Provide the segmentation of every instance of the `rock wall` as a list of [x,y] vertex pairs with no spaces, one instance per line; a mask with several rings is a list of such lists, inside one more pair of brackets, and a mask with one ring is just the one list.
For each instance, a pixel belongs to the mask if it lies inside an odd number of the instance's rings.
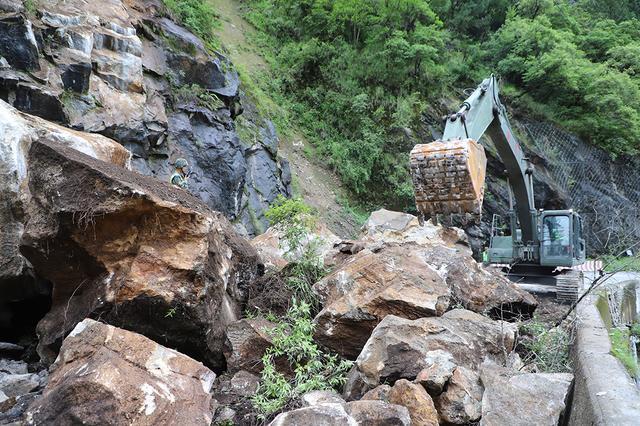
[[[77,0],[34,1],[36,14],[27,12],[20,1],[0,4],[0,97],[18,109],[78,130],[106,135],[127,147],[133,154],[132,167],[138,171],[165,181],[171,176],[173,160],[185,157],[191,165],[190,191],[214,210],[222,212],[231,220],[243,225],[249,234],[259,233],[267,227],[262,212],[278,194],[289,195],[291,179],[288,163],[278,156],[278,138],[272,123],[262,118],[242,94],[237,72],[221,53],[208,51],[202,41],[170,19],[161,1],[151,0],[88,2]],[[244,109],[248,112],[242,123],[247,131],[238,132],[238,116]]]

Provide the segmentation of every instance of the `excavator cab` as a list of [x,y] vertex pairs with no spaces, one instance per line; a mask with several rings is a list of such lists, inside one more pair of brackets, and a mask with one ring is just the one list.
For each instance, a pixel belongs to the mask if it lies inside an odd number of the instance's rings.
[[545,266],[557,266],[570,267],[584,263],[586,255],[586,250],[585,241],[582,236],[582,220],[580,216],[571,210],[548,210],[542,212],[540,216],[539,230],[540,252],[540,265]]

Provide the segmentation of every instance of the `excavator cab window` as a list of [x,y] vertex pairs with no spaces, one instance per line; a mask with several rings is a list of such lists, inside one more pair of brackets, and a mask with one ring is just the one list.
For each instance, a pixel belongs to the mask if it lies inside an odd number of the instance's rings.
[[543,224],[543,236],[542,240],[543,256],[549,256],[554,257],[571,255],[571,221],[569,216],[552,215],[554,216],[545,216]]

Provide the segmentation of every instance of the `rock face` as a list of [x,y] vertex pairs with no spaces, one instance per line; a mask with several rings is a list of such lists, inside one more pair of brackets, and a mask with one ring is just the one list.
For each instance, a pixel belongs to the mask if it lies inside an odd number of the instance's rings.
[[561,425],[574,375],[566,373],[547,374],[543,373],[537,373],[515,374],[494,364],[487,363],[482,366],[481,379],[485,389],[482,399],[482,414],[481,425],[493,426],[510,424],[529,425]]
[[425,318],[410,320],[390,315],[385,318],[375,329],[356,362],[356,366],[363,382],[370,389],[381,383],[392,382],[401,379],[414,380],[423,369],[430,366],[428,354],[436,350],[441,350],[451,354],[453,362],[458,366],[464,366],[471,369],[477,369],[485,359],[489,359],[504,362],[507,354],[513,350],[516,328],[513,324],[492,320],[467,310],[457,309],[448,312],[441,317]]
[[221,367],[224,363],[222,356],[223,333],[227,324],[237,319],[243,297],[243,286],[258,274],[258,255],[245,240],[237,236],[229,223],[221,214],[212,212],[202,203],[187,193],[155,180],[97,160],[55,142],[32,143],[29,153],[29,187],[32,199],[29,205],[21,249],[38,274],[53,283],[52,308],[37,326],[40,356],[51,362],[66,333],[85,317],[91,316],[140,333],[192,355],[214,367]]
[[[3,195],[0,199],[0,263],[0,304],[32,297],[39,294],[49,294],[48,286],[37,280],[29,264],[19,251],[19,246],[23,231],[25,218],[25,210],[29,197],[27,181],[27,172],[30,166],[27,156],[31,144],[40,140],[55,141],[66,146],[71,147],[95,158],[123,167],[128,167],[130,155],[128,151],[114,141],[102,136],[78,132],[50,123],[45,120],[22,113],[0,100],[0,191]],[[10,326],[11,318],[3,318]],[[10,311],[7,307],[5,314],[10,315]]]
[[386,247],[376,253],[366,249],[349,258],[343,265],[315,285],[313,290],[323,298],[324,308],[315,318],[316,328],[316,337],[319,342],[344,356],[354,359],[359,353],[376,325],[387,315],[395,315],[410,319],[442,315],[450,305],[450,290],[444,281],[417,250],[412,251],[402,246]]
[[78,324],[63,343],[58,360],[52,365],[50,380],[42,396],[32,404],[26,416],[28,424],[105,424],[109,425],[130,424],[152,425],[157,424],[180,424],[209,425],[212,419],[210,390],[216,375],[200,363],[177,352],[166,348],[138,334],[86,319]]
[[[224,56],[208,50],[200,39],[171,20],[162,2],[158,0],[110,0],[98,3],[81,0],[33,0],[32,5],[38,12],[32,15],[20,4],[3,4],[0,10],[0,55],[8,66],[0,68],[0,97],[20,110],[84,131],[102,134],[118,141],[133,152],[133,168],[166,181],[171,173],[171,164],[178,156],[189,160],[193,174],[189,189],[212,208],[241,223],[252,233],[263,231],[267,224],[262,212],[278,194],[290,195],[290,173],[288,163],[277,156],[278,138],[272,123],[262,118],[240,91],[238,74]],[[242,111],[241,102],[245,104],[245,118],[239,121],[236,116]]]

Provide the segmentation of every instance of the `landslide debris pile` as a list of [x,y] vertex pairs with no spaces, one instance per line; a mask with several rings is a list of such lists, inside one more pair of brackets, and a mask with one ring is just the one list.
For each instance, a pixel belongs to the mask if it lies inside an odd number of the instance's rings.
[[[160,2],[111,0],[98,5],[74,0],[48,2],[34,15],[19,4],[0,0],[0,38],[14,43],[1,45],[0,93],[14,105],[0,101],[0,257],[0,424],[184,424],[361,425],[512,424],[558,424],[566,410],[573,377],[569,374],[543,374],[524,367],[515,351],[518,339],[517,321],[531,317],[538,303],[532,296],[474,262],[463,231],[428,225],[422,228],[412,215],[382,210],[373,213],[356,240],[343,241],[318,222],[294,245],[287,227],[276,226],[250,241],[238,233],[222,208],[195,189],[197,197],[137,171],[166,146],[183,153],[179,137],[170,145],[172,131],[202,132],[211,164],[225,163],[218,132],[233,146],[235,130],[212,118],[213,110],[193,105],[164,110],[169,69],[184,69],[179,78],[194,78],[224,102],[214,113],[231,116],[238,94],[237,79],[222,57],[209,54],[190,33],[158,14]],[[292,381],[303,385],[271,411],[259,410],[255,399],[267,389],[285,389]],[[351,368],[346,376],[299,377],[300,365],[314,355],[309,371],[318,372],[325,365]],[[281,179],[261,189],[260,204],[276,198]],[[296,307],[299,323],[287,322],[282,317]],[[315,272],[295,282],[290,279],[306,267]],[[240,156],[260,155],[264,140]],[[208,189],[217,178],[209,174],[197,184]],[[277,352],[283,341],[293,346],[290,352]],[[296,300],[302,294],[314,303]],[[268,176],[259,166],[256,173]]]

